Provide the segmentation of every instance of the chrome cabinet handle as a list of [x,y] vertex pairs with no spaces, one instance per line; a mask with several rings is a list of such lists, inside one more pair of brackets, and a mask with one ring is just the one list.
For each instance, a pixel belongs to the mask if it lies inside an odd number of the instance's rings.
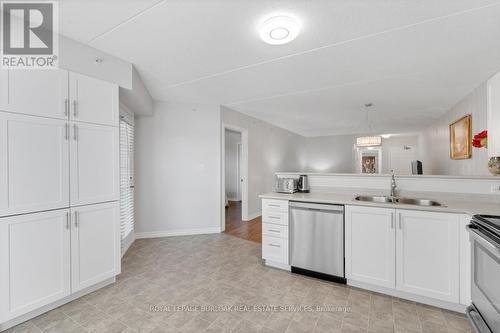
[[394,229],[394,212],[391,212],[391,229]]
[[73,127],[73,139],[76,141],[78,137],[77,133],[78,129],[76,124],[74,124]]
[[276,247],[280,248],[282,246],[279,245],[270,243],[269,245],[268,243],[269,246]]
[[280,217],[272,216],[268,216],[268,218],[273,219],[280,219]]
[[270,204],[267,206],[274,207],[280,207],[280,205],[276,204]]
[[79,224],[78,218],[78,214],[76,210],[74,213],[74,220],[75,228],[78,228]]
[[66,229],[69,230],[70,228],[70,215],[69,217],[70,213],[68,212],[66,212]]
[[280,231],[279,230],[269,229],[268,230],[269,232],[280,233]]
[[78,106],[77,100],[73,100],[73,116],[76,117],[77,115],[77,104]]
[[67,116],[68,116],[69,112],[69,99],[67,98],[65,98],[64,103],[64,115]]
[[69,127],[68,123],[65,123],[65,140],[68,140],[69,138]]
[[402,228],[402,223],[401,219],[402,221],[401,214],[400,212],[398,216],[399,229],[401,230]]

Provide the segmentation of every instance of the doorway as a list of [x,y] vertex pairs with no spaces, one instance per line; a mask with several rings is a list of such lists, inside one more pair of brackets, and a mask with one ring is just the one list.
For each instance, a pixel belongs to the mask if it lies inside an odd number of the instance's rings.
[[248,214],[248,130],[231,125],[223,124],[222,129],[222,159],[221,163],[222,167],[221,179],[222,205],[222,211],[221,230],[230,235],[256,242],[261,242],[261,221],[249,220]]

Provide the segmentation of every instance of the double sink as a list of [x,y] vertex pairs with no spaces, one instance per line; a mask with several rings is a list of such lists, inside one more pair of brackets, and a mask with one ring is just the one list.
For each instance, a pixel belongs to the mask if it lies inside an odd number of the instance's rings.
[[354,199],[357,201],[371,202],[378,203],[384,203],[401,204],[421,206],[442,206],[442,204],[436,201],[428,199],[422,199],[402,197],[380,196],[371,196],[365,195],[363,196],[358,196]]

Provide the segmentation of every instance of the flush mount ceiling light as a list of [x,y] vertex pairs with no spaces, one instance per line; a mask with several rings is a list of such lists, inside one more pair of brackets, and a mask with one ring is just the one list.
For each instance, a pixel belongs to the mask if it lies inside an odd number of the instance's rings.
[[381,137],[379,136],[368,136],[364,137],[358,137],[356,140],[356,146],[361,147],[365,147],[380,146],[382,143]]
[[259,33],[262,40],[267,43],[273,45],[280,45],[288,43],[295,39],[298,35],[300,31],[300,24],[298,20],[290,15],[274,15],[269,17],[263,21],[259,28]]

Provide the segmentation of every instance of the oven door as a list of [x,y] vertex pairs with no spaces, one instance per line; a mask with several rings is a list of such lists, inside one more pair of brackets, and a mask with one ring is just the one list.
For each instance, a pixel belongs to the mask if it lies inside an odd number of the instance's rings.
[[[467,226],[470,235],[472,252],[472,282],[471,291],[473,304],[481,316],[476,319],[484,319],[491,332],[496,333],[500,333],[500,245],[494,238],[490,237],[481,230],[473,226]],[[475,328],[479,327],[476,324]]]

